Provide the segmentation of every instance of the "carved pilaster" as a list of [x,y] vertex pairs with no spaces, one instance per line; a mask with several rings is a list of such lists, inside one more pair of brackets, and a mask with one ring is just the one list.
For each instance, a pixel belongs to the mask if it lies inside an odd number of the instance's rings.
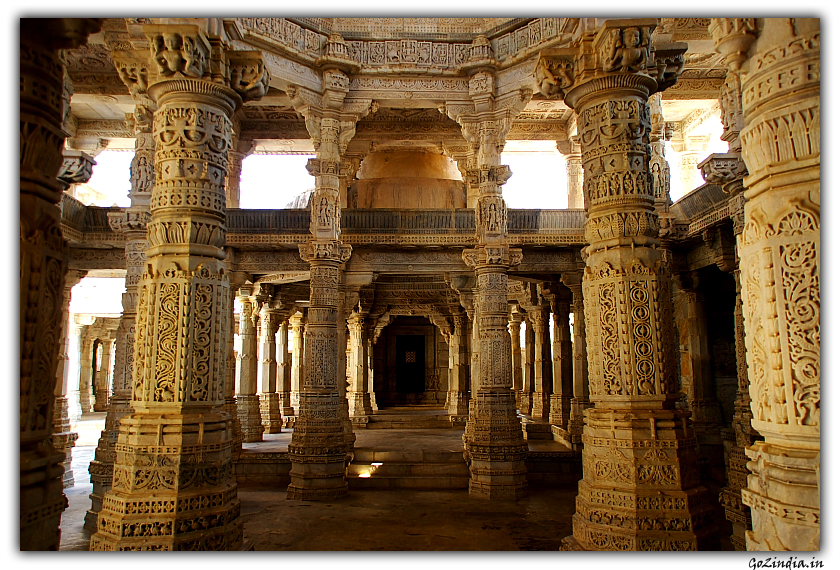
[[[745,333],[753,427],[765,439],[747,448],[750,473],[742,501],[751,508],[753,530],[745,532],[748,550],[819,550],[820,540],[820,190],[820,20],[767,18],[750,53],[749,69],[742,79],[744,128],[741,134],[743,158],[750,175],[745,179],[745,227],[738,239]],[[724,25],[737,25],[727,19]]]
[[144,27],[159,80],[148,87],[148,94],[157,104],[154,121],[156,179],[150,202],[151,218],[148,224],[148,262],[139,281],[132,395],[133,414],[121,418],[112,488],[105,496],[96,534],[91,539],[91,550],[235,550],[241,547],[242,531],[236,485],[232,475],[231,447],[233,442],[230,417],[224,412],[227,344],[230,321],[230,290],[224,251],[226,218],[224,184],[232,132],[231,118],[242,100],[230,76],[224,77],[224,51],[211,48],[211,42],[197,25],[156,26]]

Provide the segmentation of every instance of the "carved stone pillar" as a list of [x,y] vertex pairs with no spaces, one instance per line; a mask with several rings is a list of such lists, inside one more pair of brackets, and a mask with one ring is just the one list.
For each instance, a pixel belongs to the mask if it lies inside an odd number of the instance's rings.
[[228,314],[231,324],[228,328],[227,345],[227,358],[225,380],[225,402],[223,406],[224,411],[229,415],[230,428],[233,435],[232,454],[234,458],[238,458],[241,453],[244,436],[239,418],[239,410],[236,395],[238,385],[239,353],[236,349],[235,337],[238,333],[238,325],[239,321],[234,311],[235,301],[241,288],[250,278],[249,274],[239,271],[229,271],[230,299]]
[[354,312],[350,318],[348,324],[350,333],[349,354],[350,359],[348,369],[349,373],[350,389],[348,393],[349,416],[366,416],[372,414],[371,397],[368,388],[370,383],[368,376],[369,370],[368,337],[371,331],[370,326],[364,315]]
[[79,404],[82,414],[92,412],[93,369],[95,354],[95,339],[90,337],[89,327],[87,328],[81,346],[79,388]]
[[564,276],[564,281],[571,290],[573,295],[572,309],[574,314],[573,373],[574,398],[572,398],[568,431],[569,445],[576,451],[583,448],[584,411],[592,406],[589,397],[589,380],[587,354],[587,346],[586,323],[583,294],[580,274],[571,276]]
[[680,176],[680,184],[683,195],[689,193],[701,184],[701,175],[698,169],[698,166],[701,160],[706,157],[706,150],[711,138],[707,135],[686,136],[682,141],[674,141],[673,148],[677,153],[679,158]]
[[301,246],[301,255],[310,262],[310,284],[311,292],[307,323],[304,333],[303,370],[300,389],[300,407],[289,449],[289,456],[292,463],[291,480],[287,493],[289,499],[312,500],[327,499],[343,496],[347,491],[347,484],[344,478],[347,446],[345,438],[339,377],[345,382],[345,369],[340,369],[338,329],[340,272],[339,266],[349,258],[350,248],[335,242],[328,250],[319,250],[316,245]]
[[714,19],[716,42],[721,45],[747,38],[741,52],[757,37],[749,52],[749,69],[742,77],[744,128],[741,134],[743,158],[750,175],[745,179],[745,226],[738,240],[753,428],[765,439],[747,449],[749,477],[742,501],[751,508],[753,530],[745,532],[748,550],[819,550],[820,546],[820,43],[819,19],[766,18],[761,26],[745,19]]
[[111,340],[106,338],[101,340],[101,350],[100,357],[96,363],[98,368],[96,372],[96,380],[94,388],[94,395],[93,412],[103,412],[107,411],[109,396],[109,386],[111,383],[111,374],[112,370],[110,365],[111,361]]
[[259,318],[259,308],[250,295],[251,288],[246,286],[240,289],[239,299],[241,308],[239,328],[240,342],[240,348],[237,358],[237,402],[238,414],[244,442],[261,442],[264,429],[260,412],[260,400],[257,395],[258,371],[258,343],[256,325]]
[[291,402],[296,416],[299,415],[300,395],[301,385],[304,342],[303,332],[305,327],[303,314],[299,312],[290,318],[290,325],[292,329],[291,388]]
[[[253,150],[253,141],[240,141],[235,138],[228,155],[229,159],[229,168],[225,186],[226,196],[226,208],[240,208],[240,190],[242,162]],[[240,130],[237,126],[236,131]]]
[[558,150],[565,155],[568,186],[568,209],[584,209],[584,204],[583,181],[584,178],[579,137],[575,136],[568,141],[558,142]]
[[705,489],[700,484],[694,437],[684,412],[673,408],[678,395],[671,292],[672,280],[669,260],[658,246],[659,225],[650,170],[650,95],[675,83],[682,66],[685,44],[651,46],[651,38],[657,19],[607,20],[593,35],[584,35],[575,48],[563,52],[557,64],[566,66],[577,56],[574,79],[564,94],[566,103],[577,112],[583,154],[587,208],[585,260],[583,283],[590,376],[590,398],[596,405],[585,412],[583,471],[573,519],[574,535],[564,540],[565,548],[595,550],[703,550],[713,548],[717,538]]
[[511,342],[507,328],[507,266],[518,264],[522,254],[505,246],[497,248],[480,248],[464,251],[464,259],[468,266],[476,268],[477,288],[476,311],[479,323],[478,351],[479,359],[479,377],[474,381],[476,388],[472,394],[469,417],[464,436],[465,448],[470,464],[470,495],[490,499],[517,499],[527,494],[525,459],[527,449],[520,421],[516,413],[515,393],[512,388]]
[[72,468],[72,451],[79,434],[71,431],[71,425],[68,409],[67,391],[69,375],[69,365],[70,335],[68,331],[70,324],[69,307],[72,287],[79,283],[87,271],[68,270],[66,277],[61,307],[63,319],[59,346],[61,350],[58,356],[58,363],[56,372],[55,401],[53,420],[52,446],[58,451],[65,455],[62,464],[64,468],[63,483],[64,488],[72,487],[75,483]]
[[68,371],[68,416],[71,423],[77,422],[81,417],[80,395],[82,346],[86,326],[76,322],[71,314],[69,324],[68,363],[67,367]]
[[551,399],[550,423],[566,429],[570,419],[571,401],[573,397],[573,349],[569,321],[570,305],[568,301],[553,299],[551,305],[553,316],[553,392]]
[[760,437],[758,433],[752,426],[753,417],[749,392],[750,382],[748,371],[740,274],[740,270],[735,270],[735,309],[734,313],[735,327],[735,350],[738,381],[738,389],[735,401],[735,412],[732,425],[735,436],[735,445],[727,458],[728,472],[728,484],[721,492],[720,499],[726,513],[726,518],[732,523],[733,531],[730,540],[737,550],[746,550],[746,532],[752,530],[751,510],[743,503],[742,493],[747,487],[749,471],[747,467],[749,460],[746,454],[746,449],[751,447]]
[[549,314],[549,308],[542,306],[529,311],[529,318],[533,324],[535,344],[534,349],[535,358],[534,363],[534,389],[531,416],[535,419],[548,420],[550,415],[550,405],[553,386],[553,368],[551,350]]
[[521,395],[523,391],[523,371],[522,360],[521,337],[521,326],[524,316],[518,310],[513,309],[510,314],[509,326],[511,337],[512,361],[512,366],[513,388],[516,395],[517,408],[521,399]]
[[[704,178],[707,182],[720,185],[730,196],[730,209],[736,241],[744,229],[744,178],[748,173],[741,156],[742,144],[740,135],[744,125],[740,69],[741,65],[746,59],[746,51],[755,39],[755,22],[751,19],[743,19],[740,25],[726,25],[730,20],[714,19],[710,29],[716,41],[716,49],[725,56],[728,69],[721,91],[720,101],[723,132],[720,139],[729,143],[729,152],[713,154],[699,165]],[[735,443],[726,457],[728,484],[721,492],[720,501],[733,528],[730,540],[737,550],[746,550],[746,531],[753,530],[750,509],[742,502],[742,491],[747,488],[748,460],[745,450],[756,442],[759,435],[752,426],[744,328],[743,307],[741,289],[740,255],[736,246],[736,267],[733,271],[735,282],[735,337],[738,383],[732,427],[735,435]]]
[[[132,412],[130,401],[132,396],[137,309],[138,283],[145,270],[147,259],[145,253],[148,248],[147,227],[150,218],[149,205],[154,184],[154,157],[155,143],[152,131],[153,111],[154,105],[145,93],[129,80],[129,86],[135,85],[133,94],[142,98],[137,104],[133,115],[136,138],[135,153],[130,169],[131,190],[129,194],[131,205],[125,212],[109,213],[109,223],[113,230],[125,235],[126,267],[125,292],[122,296],[123,310],[116,333],[115,357],[113,390],[105,418],[105,427],[100,436],[94,458],[89,467],[90,476],[93,487],[91,495],[91,506],[85,516],[85,528],[93,533],[98,529],[97,518],[102,506],[102,500],[112,485],[114,464],[116,457],[115,448],[119,434],[121,418]],[[128,68],[134,70],[134,77],[139,78],[142,65],[115,53],[117,69],[121,71],[121,77],[126,77]]]
[[266,301],[260,312],[260,320],[258,377],[260,412],[265,433],[278,433],[282,432],[283,422],[280,407],[280,399],[277,389],[277,354],[276,337],[280,322],[279,316],[276,309],[272,309]]
[[535,375],[535,333],[533,323],[529,316],[524,317],[525,327],[525,343],[523,363],[523,387],[519,404],[519,409],[522,414],[530,414],[534,395]]
[[714,478],[718,479],[723,473],[721,462],[723,455],[723,442],[721,438],[722,420],[721,406],[716,397],[710,350],[708,345],[709,335],[706,319],[703,296],[698,291],[699,277],[688,274],[675,281],[679,286],[679,298],[682,310],[677,320],[680,342],[684,350],[681,350],[681,366],[683,382],[687,383],[688,402],[691,413],[692,425],[698,442],[700,453],[712,470]]
[[478,199],[475,206],[477,247],[463,251],[463,260],[476,273],[476,290],[473,310],[476,334],[473,339],[473,353],[477,355],[477,364],[471,371],[473,388],[470,403],[470,414],[465,430],[464,441],[471,474],[469,490],[471,496],[486,499],[514,500],[527,495],[525,460],[527,448],[518,416],[512,382],[511,340],[508,328],[508,270],[522,260],[521,250],[510,248],[507,239],[507,208],[502,195],[502,186],[512,174],[509,167],[500,164],[500,152],[516,111],[524,107],[526,99],[519,93],[512,94],[508,105],[496,106],[494,90],[495,75],[472,60],[474,54],[484,53],[482,62],[492,61],[492,50],[486,40],[479,37],[475,40],[468,67],[474,65],[470,82],[470,93],[476,114],[459,114],[451,112],[461,125],[464,136],[476,149],[475,168],[468,170],[469,185],[478,189]]
[[241,547],[242,532],[236,486],[232,473],[231,448],[233,437],[229,416],[223,411],[230,296],[225,254],[225,216],[224,180],[227,173],[227,153],[231,139],[231,118],[243,99],[266,92],[268,79],[257,53],[224,53],[219,37],[207,38],[197,25],[147,25],[142,29],[149,39],[158,80],[147,89],[157,106],[154,121],[156,181],[152,196],[146,271],[139,280],[132,413],[121,419],[112,489],[104,496],[98,531],[91,539],[91,550],[235,550]]
[[367,352],[368,358],[366,364],[368,371],[368,392],[370,397],[372,413],[375,413],[379,411],[374,388],[374,339],[373,341],[374,329],[372,324],[371,329],[368,335],[367,342]]
[[296,414],[291,402],[292,355],[289,351],[289,317],[283,317],[278,330],[276,338],[277,385],[279,397],[279,404],[280,412],[283,417],[284,427],[290,427],[292,420],[286,419]]
[[651,132],[650,136],[651,144],[650,170],[652,179],[654,200],[657,211],[662,215],[668,211],[670,203],[670,167],[665,157],[665,124],[661,102],[661,93],[656,93],[650,97],[649,101],[651,109]]
[[465,416],[469,414],[469,407],[470,373],[469,369],[471,357],[469,350],[469,338],[472,328],[470,318],[465,314],[453,315],[453,332],[450,338],[449,348],[452,364],[449,387],[447,410],[450,415],[457,416]]
[[69,248],[61,233],[59,204],[65,185],[55,177],[62,163],[62,149],[66,134],[61,128],[66,104],[63,98],[65,71],[58,50],[77,47],[85,43],[88,35],[98,31],[101,20],[65,18],[21,18],[20,23],[20,297],[19,325],[20,329],[20,550],[57,550],[60,542],[59,522],[68,502],[62,492],[62,465],[66,455],[49,444],[53,429],[57,361],[63,314],[61,310]]

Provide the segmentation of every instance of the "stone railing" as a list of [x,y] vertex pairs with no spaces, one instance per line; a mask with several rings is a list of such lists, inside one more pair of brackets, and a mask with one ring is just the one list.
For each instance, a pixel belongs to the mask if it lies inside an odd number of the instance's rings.
[[347,209],[342,211],[341,225],[343,234],[349,235],[368,234],[396,234],[400,235],[415,234],[447,234],[470,235],[475,232],[475,210],[469,209],[446,210],[440,209],[408,210],[364,209]]
[[525,209],[508,209],[508,225],[507,229],[509,234],[561,234],[582,235],[585,218],[585,211],[581,209],[555,210]]
[[90,242],[105,245],[122,243],[123,239],[122,235],[113,231],[108,222],[108,213],[122,211],[120,207],[105,207],[87,206],[77,199],[66,193],[62,196],[61,209],[61,224],[64,237],[76,244],[82,244]]
[[87,207],[80,201],[65,192],[62,197],[61,208],[61,219],[62,225],[66,225],[83,232],[86,217]]
[[263,234],[267,233],[282,234],[308,234],[310,226],[310,211],[305,209],[255,210],[245,209],[228,209],[226,225],[229,233],[244,234]]
[[675,215],[677,222],[688,223],[687,235],[693,235],[714,224],[719,221],[730,217],[730,197],[719,185],[709,184],[704,184],[679,199],[671,208],[671,213]]

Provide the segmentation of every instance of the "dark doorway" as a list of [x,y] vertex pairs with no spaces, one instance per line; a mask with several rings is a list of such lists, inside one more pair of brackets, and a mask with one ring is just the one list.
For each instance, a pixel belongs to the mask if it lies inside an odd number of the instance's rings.
[[425,370],[426,358],[425,353],[426,335],[396,335],[396,390],[400,393],[421,393],[425,391]]

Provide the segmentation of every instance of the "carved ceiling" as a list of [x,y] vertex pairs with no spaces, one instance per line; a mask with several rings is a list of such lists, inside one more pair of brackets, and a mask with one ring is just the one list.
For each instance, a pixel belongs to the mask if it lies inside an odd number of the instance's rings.
[[[315,61],[323,55],[329,34],[338,33],[345,39],[351,57],[360,63],[360,72],[350,76],[350,97],[373,100],[380,108],[360,121],[350,149],[354,152],[369,152],[374,143],[380,147],[432,149],[465,144],[459,125],[437,110],[448,102],[469,102],[469,84],[462,66],[471,41],[480,34],[488,38],[498,65],[496,88],[499,96],[528,83],[540,50],[566,46],[575,36],[597,24],[597,19],[563,18],[235,18],[221,21],[231,45],[237,49],[262,49],[272,76],[271,91],[259,102],[246,104],[240,114],[240,139],[254,141],[256,153],[305,153],[314,152],[303,117],[293,109],[285,90],[294,84],[319,94],[322,78]],[[92,36],[87,46],[63,52],[73,90],[68,127],[80,142],[131,138],[124,118],[133,111],[134,101],[117,74],[111,54],[112,50],[133,50],[145,55],[149,46],[142,27],[160,19],[105,18],[102,31]],[[662,18],[655,34],[659,41],[682,41],[688,43],[685,68],[677,84],[662,94],[664,120],[675,124],[687,120],[703,109],[709,110],[718,98],[726,70],[708,32],[709,18]],[[538,141],[564,141],[574,129],[574,113],[561,101],[545,101],[538,93],[515,119],[507,140]]]

